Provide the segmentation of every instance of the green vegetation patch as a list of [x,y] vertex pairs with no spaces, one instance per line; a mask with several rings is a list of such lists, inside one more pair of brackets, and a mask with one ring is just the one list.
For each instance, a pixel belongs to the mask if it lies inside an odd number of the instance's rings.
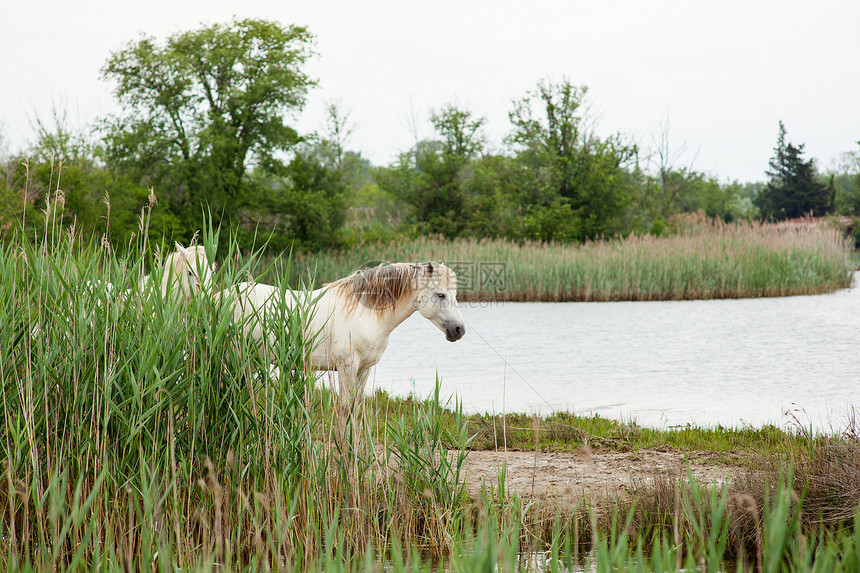
[[[661,429],[640,426],[634,421],[611,420],[598,415],[580,416],[567,412],[557,412],[543,416],[529,415],[524,413],[494,414],[489,413],[465,415],[465,423],[469,441],[468,448],[475,450],[544,450],[576,452],[586,445],[596,451],[605,450],[631,451],[644,448],[669,448],[688,451],[694,450],[708,452],[735,465],[742,461],[751,467],[766,458],[787,456],[799,451],[806,451],[821,443],[822,438],[814,436],[800,428],[796,431],[783,430],[775,426],[732,428],[720,426],[708,427],[687,426]],[[428,406],[428,401],[413,397],[397,398],[380,389],[367,400],[367,407],[376,414],[375,423],[383,426],[391,421]],[[438,413],[443,423],[451,428],[455,425],[456,413],[443,407]]]

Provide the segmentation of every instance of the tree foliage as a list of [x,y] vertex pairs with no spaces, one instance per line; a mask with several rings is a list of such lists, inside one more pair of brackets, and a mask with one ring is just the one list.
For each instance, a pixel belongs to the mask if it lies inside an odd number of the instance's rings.
[[430,113],[436,137],[419,141],[390,167],[377,169],[374,175],[380,187],[407,207],[406,219],[418,232],[450,236],[505,237],[521,240],[579,241],[638,232],[664,233],[668,220],[683,212],[699,212],[728,221],[755,216],[750,193],[737,185],[721,185],[712,177],[692,169],[692,165],[677,167],[679,151],[670,149],[664,131],[658,172],[650,172],[640,167],[639,149],[618,135],[602,138],[595,135],[585,104],[587,89],[567,83],[540,82],[535,90],[514,101],[509,116],[511,126],[505,154],[488,154],[483,130],[484,119],[452,104]]
[[303,27],[281,25],[263,20],[245,19],[173,35],[162,44],[152,37],[144,37],[111,54],[102,71],[104,78],[115,82],[115,92],[123,111],[106,119],[104,123],[107,162],[114,170],[126,173],[134,180],[157,189],[160,198],[188,229],[198,228],[205,207],[230,226],[240,220],[255,220],[254,192],[248,173],[253,168],[272,173],[286,168],[282,157],[302,139],[284,118],[302,108],[309,88],[315,84],[302,69],[311,54],[312,35]]
[[500,151],[490,151],[484,116],[452,103],[430,111],[433,137],[418,139],[389,166],[377,167],[347,146],[355,127],[339,102],[329,103],[323,132],[300,134],[291,124],[315,83],[303,69],[312,54],[313,36],[305,28],[246,18],[176,34],[163,41],[144,35],[111,54],[101,73],[113,83],[121,111],[100,120],[95,139],[69,128],[63,113],[55,109],[53,123],[36,120],[37,139],[25,153],[9,155],[0,160],[0,236],[26,225],[25,233],[37,238],[49,222],[58,220],[84,234],[100,234],[116,247],[127,245],[140,231],[141,212],[152,207],[149,231],[168,240],[188,238],[203,227],[206,212],[245,248],[265,240],[271,250],[335,248],[357,242],[425,234],[452,237],[505,237],[517,240],[578,241],[648,232],[657,235],[674,231],[678,215],[695,212],[728,221],[759,216],[776,220],[837,210],[845,214],[860,214],[860,152],[846,153],[843,167],[826,181],[816,174],[814,162],[803,158],[803,145],[788,144],[782,122],[767,184],[719,183],[714,176],[695,170],[685,147],[670,147],[666,119],[651,151],[643,152],[619,134],[599,138],[588,112],[587,87],[545,80],[511,104],[509,132]]
[[857,142],[858,148],[852,151],[844,152],[840,157],[836,168],[831,171],[829,178],[834,188],[834,205],[835,211],[843,215],[860,216],[860,142]]
[[615,234],[623,230],[623,215],[630,202],[629,181],[624,167],[636,154],[636,148],[623,142],[619,135],[602,140],[590,132],[583,106],[587,88],[574,86],[568,80],[560,83],[540,82],[536,90],[515,101],[509,116],[513,129],[506,141],[515,151],[520,170],[520,203],[529,206],[525,214],[524,238],[539,239],[582,240]]
[[463,234],[469,222],[464,209],[469,202],[471,166],[484,148],[483,126],[486,120],[482,117],[476,117],[469,111],[451,103],[432,112],[430,118],[436,133],[441,139],[420,141],[408,152],[401,154],[397,163],[390,169],[377,171],[377,180],[380,186],[412,208],[411,218],[421,231],[451,237]]
[[784,124],[780,121],[777,145],[774,149],[774,155],[769,162],[770,168],[767,172],[769,179],[767,185],[756,198],[756,204],[759,208],[763,218],[777,221],[812,215],[821,216],[831,212],[833,203],[832,190],[817,179],[814,160],[803,160],[803,144],[796,146],[786,141],[786,132]]
[[253,227],[249,224],[241,226],[240,244],[249,244],[254,241],[252,234],[279,228],[269,239],[269,249],[281,251],[294,247],[306,250],[336,247],[340,242],[340,232],[344,222],[346,205],[344,180],[340,171],[328,168],[311,150],[300,150],[289,164],[276,175],[259,173],[255,178],[255,196],[260,215]]
[[[49,118],[36,117],[34,124],[36,139],[25,153],[15,154],[0,165],[0,236],[9,236],[23,227],[30,238],[38,239],[49,234],[45,224],[72,231],[88,240],[94,235],[101,235],[117,248],[124,248],[141,233],[140,216],[143,209],[149,207],[153,197],[150,190],[119,173],[106,170],[102,161],[100,145],[85,132],[70,126],[65,109],[54,105]],[[167,210],[156,210],[148,218],[149,230],[154,236],[171,235],[178,223],[177,218]]]

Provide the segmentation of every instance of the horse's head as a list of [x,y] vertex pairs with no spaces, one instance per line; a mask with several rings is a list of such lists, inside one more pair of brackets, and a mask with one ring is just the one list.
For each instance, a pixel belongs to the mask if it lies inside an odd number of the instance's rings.
[[457,283],[455,274],[451,269],[440,263],[429,262],[418,264],[415,288],[415,303],[418,311],[445,333],[447,340],[453,342],[462,338],[465,333],[465,324],[457,302]]
[[208,260],[204,246],[197,246],[186,248],[176,242],[176,251],[167,257],[162,280],[162,292],[165,296],[172,291],[178,295],[188,299],[204,290],[209,290],[211,286],[213,270],[212,265]]

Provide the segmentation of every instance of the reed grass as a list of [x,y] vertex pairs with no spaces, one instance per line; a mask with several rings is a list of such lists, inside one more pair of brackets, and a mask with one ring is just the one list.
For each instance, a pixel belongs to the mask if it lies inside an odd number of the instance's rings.
[[[276,343],[263,349],[246,337],[219,296],[203,296],[184,302],[138,286],[145,265],[155,268],[153,284],[160,284],[158,258],[144,262],[144,245],[133,246],[131,256],[119,260],[103,242],[83,243],[62,229],[45,229],[45,238],[36,245],[19,239],[0,247],[0,384],[3,422],[0,449],[0,567],[9,570],[300,570],[353,571],[375,569],[410,571],[443,567],[457,571],[593,569],[599,571],[688,570],[702,563],[712,570],[733,554],[732,494],[687,482],[670,484],[674,500],[643,513],[624,506],[596,512],[587,504],[567,510],[504,491],[504,479],[472,500],[466,493],[462,464],[480,436],[456,404],[446,411],[437,395],[381,418],[378,407],[352,425],[340,425],[331,392],[320,391],[307,367],[308,342],[299,337],[302,313],[285,313],[273,322]],[[754,498],[759,517],[752,526],[761,532],[750,552],[772,571],[789,562],[800,570],[855,570],[860,558],[859,517],[828,521],[811,533],[795,514],[801,499],[786,493],[800,489],[785,481]],[[214,281],[222,287],[239,281],[262,263],[226,252]],[[211,256],[219,239],[210,229],[201,238]],[[281,367],[279,379],[269,374],[272,355]],[[629,428],[620,431],[632,440],[636,434]]]
[[314,276],[318,285],[346,275],[361,267],[383,261],[437,260],[450,265],[458,274],[458,297],[462,300],[543,301],[595,301],[664,300],[760,297],[823,293],[850,286],[853,271],[848,242],[837,227],[783,227],[750,222],[727,224],[701,218],[686,220],[679,234],[667,237],[639,236],[575,245],[555,243],[517,243],[506,240],[461,239],[452,241],[425,237],[389,244],[384,243],[360,244],[347,250],[295,255],[289,273],[276,269],[277,278],[290,277],[291,284],[299,284],[304,276]]

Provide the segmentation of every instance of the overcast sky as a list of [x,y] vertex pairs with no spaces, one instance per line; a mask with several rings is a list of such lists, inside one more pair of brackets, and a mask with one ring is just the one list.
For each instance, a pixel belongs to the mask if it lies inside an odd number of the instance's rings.
[[298,122],[301,131],[322,128],[325,102],[340,101],[357,126],[348,145],[378,164],[386,164],[413,142],[409,118],[416,114],[421,120],[419,136],[431,137],[428,111],[451,101],[487,118],[489,140],[497,150],[509,128],[507,115],[513,99],[521,97],[542,79],[563,80],[589,87],[589,104],[598,118],[597,133],[606,136],[620,131],[647,149],[668,117],[670,147],[689,150],[679,162],[724,180],[763,181],[781,119],[786,125],[789,141],[806,144],[807,156],[815,157],[824,170],[843,152],[859,150],[860,133],[860,0],[728,0],[456,1],[245,0],[237,2],[207,0],[91,1],[6,1],[0,12],[0,121],[8,152],[20,149],[34,137],[30,125],[34,116],[48,118],[52,102],[67,110],[72,125],[82,126],[115,109],[111,86],[100,79],[99,70],[111,52],[143,33],[160,37],[239,17],[254,17],[307,26],[316,37],[316,55],[307,70],[319,82]]

